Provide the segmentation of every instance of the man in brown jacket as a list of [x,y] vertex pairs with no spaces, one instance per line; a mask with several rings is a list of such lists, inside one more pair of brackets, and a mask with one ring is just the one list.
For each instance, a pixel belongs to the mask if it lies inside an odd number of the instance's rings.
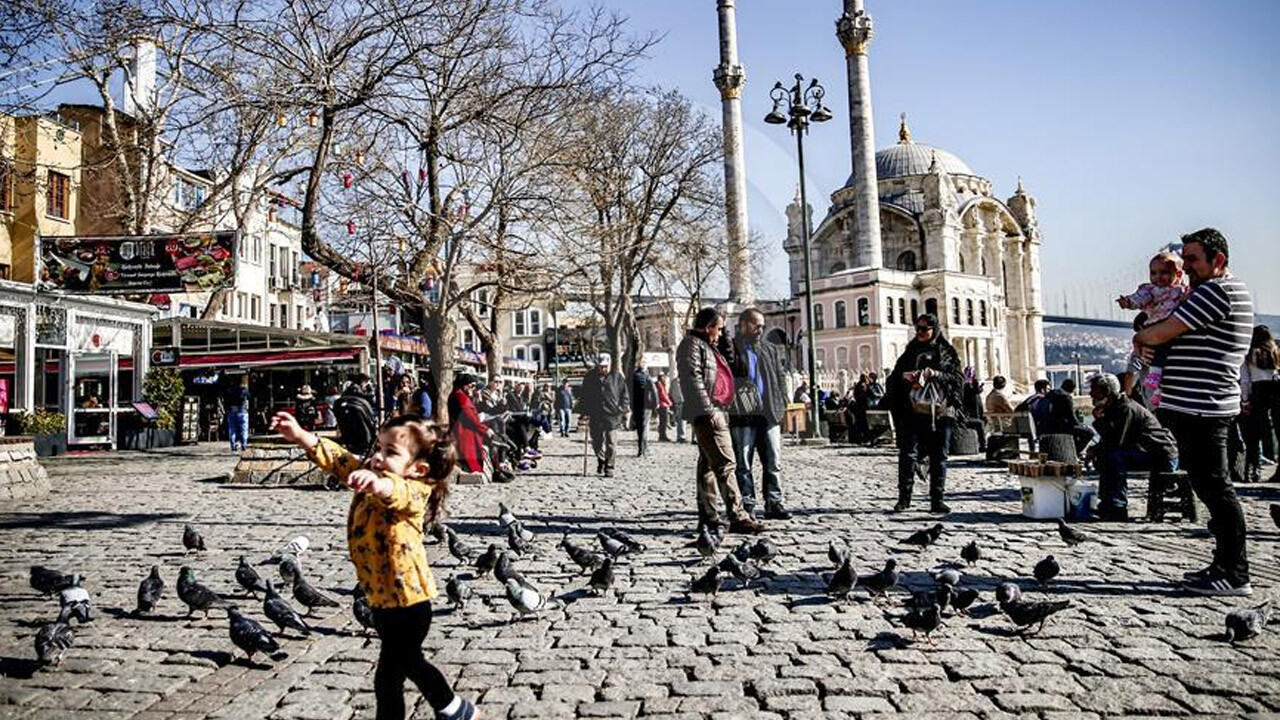
[[745,511],[736,481],[734,451],[726,410],[734,397],[734,382],[729,365],[716,349],[724,326],[724,317],[717,309],[709,307],[699,311],[690,330],[677,348],[677,364],[684,401],[682,417],[691,422],[699,454],[697,469],[697,499],[700,528],[705,526],[715,533],[722,524],[717,507],[717,487],[725,505],[730,520],[729,531],[737,533],[760,533],[764,527]]

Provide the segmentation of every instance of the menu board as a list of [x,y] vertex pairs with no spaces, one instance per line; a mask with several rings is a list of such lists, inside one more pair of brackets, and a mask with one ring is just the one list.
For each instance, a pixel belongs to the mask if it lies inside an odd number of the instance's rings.
[[137,236],[87,237],[41,237],[41,279],[43,286],[88,294],[123,294],[212,291],[234,284],[238,231],[221,231]]

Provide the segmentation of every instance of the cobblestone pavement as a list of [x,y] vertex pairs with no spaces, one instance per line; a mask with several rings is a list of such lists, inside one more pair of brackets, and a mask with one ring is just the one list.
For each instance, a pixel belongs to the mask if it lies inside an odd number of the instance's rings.
[[[518,622],[492,578],[476,582],[477,598],[461,613],[440,606],[427,645],[432,657],[489,718],[617,717],[676,718],[994,717],[1237,716],[1280,711],[1280,631],[1234,647],[1220,640],[1224,612],[1247,602],[1196,598],[1179,594],[1171,581],[1207,562],[1210,544],[1201,531],[1175,524],[1090,527],[1101,541],[1067,550],[1049,523],[1021,519],[1017,492],[1001,472],[958,464],[951,477],[951,514],[940,543],[921,553],[901,552],[898,540],[933,521],[921,512],[891,517],[893,460],[882,452],[842,448],[786,448],[784,488],[796,518],[768,524],[768,535],[782,548],[771,577],[746,590],[728,590],[712,601],[685,597],[697,552],[690,548],[693,446],[657,444],[653,458],[622,458],[616,479],[583,478],[579,441],[551,439],[542,466],[512,485],[456,487],[451,523],[471,543],[500,541],[494,517],[499,499],[505,500],[538,535],[538,554],[517,564],[539,586],[566,595],[565,608]],[[49,464],[55,492],[45,500],[0,505],[0,718],[57,719],[335,718],[372,717],[372,672],[377,644],[357,631],[345,590],[354,580],[344,549],[345,494],[312,489],[243,487],[221,484],[233,461],[220,447],[206,445],[150,454],[120,453],[59,459]],[[238,596],[232,573],[239,554],[257,558],[300,532],[313,539],[303,569],[316,585],[339,597],[343,607],[320,614],[316,635],[282,640],[289,658],[251,667],[235,660],[222,613],[189,621],[173,587],[179,565],[188,564],[217,591]],[[833,603],[822,596],[827,544],[833,538],[851,545],[856,568],[868,573],[895,556],[909,586],[928,587],[927,567],[953,559],[971,538],[982,544],[987,558],[965,575],[984,595],[970,617],[951,618],[930,643],[895,624],[905,592],[880,605],[863,597]],[[56,604],[28,589],[26,568],[36,563],[84,573],[98,609],[59,668],[36,670],[31,659],[34,628],[56,614]],[[1075,603],[1034,636],[1023,639],[988,602],[999,579],[1030,576],[1031,566],[1048,553],[1061,560],[1064,575],[1042,595],[1069,598]],[[649,543],[648,551],[621,564],[613,594],[585,597],[584,581],[556,545],[564,532],[584,542],[605,525],[622,528]],[[1280,582],[1276,564],[1277,531],[1266,515],[1266,503],[1280,499],[1280,485],[1245,487],[1257,603],[1273,595]],[[130,618],[138,581],[158,563],[170,588],[155,618]],[[210,551],[184,558],[179,538],[187,521],[204,532]],[[438,545],[429,550],[442,585],[457,565]],[[406,691],[417,718],[432,717],[414,689]],[[238,604],[262,620],[260,604],[244,596]]]

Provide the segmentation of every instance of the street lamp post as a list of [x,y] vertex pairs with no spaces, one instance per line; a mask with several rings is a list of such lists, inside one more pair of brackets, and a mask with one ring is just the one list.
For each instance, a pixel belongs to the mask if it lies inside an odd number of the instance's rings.
[[779,125],[785,124],[796,137],[799,181],[806,306],[804,315],[808,359],[807,360],[811,402],[810,420],[812,437],[819,438],[821,405],[818,392],[813,306],[810,233],[806,196],[803,140],[811,121],[820,123],[832,119],[832,114],[823,102],[825,91],[815,77],[806,88],[803,76],[797,72],[793,87],[787,88],[779,80],[770,93],[774,108],[764,117],[766,123]]

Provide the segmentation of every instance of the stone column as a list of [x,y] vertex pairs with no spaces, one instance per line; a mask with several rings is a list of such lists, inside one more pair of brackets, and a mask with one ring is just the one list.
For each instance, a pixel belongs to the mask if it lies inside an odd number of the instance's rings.
[[849,114],[855,213],[857,226],[854,234],[854,263],[856,267],[883,267],[877,181],[875,163],[875,148],[869,70],[868,52],[873,33],[872,19],[865,11],[864,0],[844,0],[844,12],[837,22],[837,37],[845,49],[850,103]]
[[728,266],[730,300],[745,305],[754,304],[754,291],[752,283],[746,202],[746,186],[740,94],[745,78],[745,71],[738,61],[735,1],[731,0],[718,0],[717,9],[719,18],[720,64],[714,69],[713,80],[722,97],[722,113],[726,214],[726,228],[730,255]]
[[1009,351],[1008,358],[1010,375],[1018,384],[1029,385],[1034,379],[1030,368],[1034,363],[1027,351],[1025,297],[1023,279],[1023,253],[1021,238],[1014,237],[1005,241],[1005,273],[1007,280],[1005,291],[1007,308],[1006,321]]

